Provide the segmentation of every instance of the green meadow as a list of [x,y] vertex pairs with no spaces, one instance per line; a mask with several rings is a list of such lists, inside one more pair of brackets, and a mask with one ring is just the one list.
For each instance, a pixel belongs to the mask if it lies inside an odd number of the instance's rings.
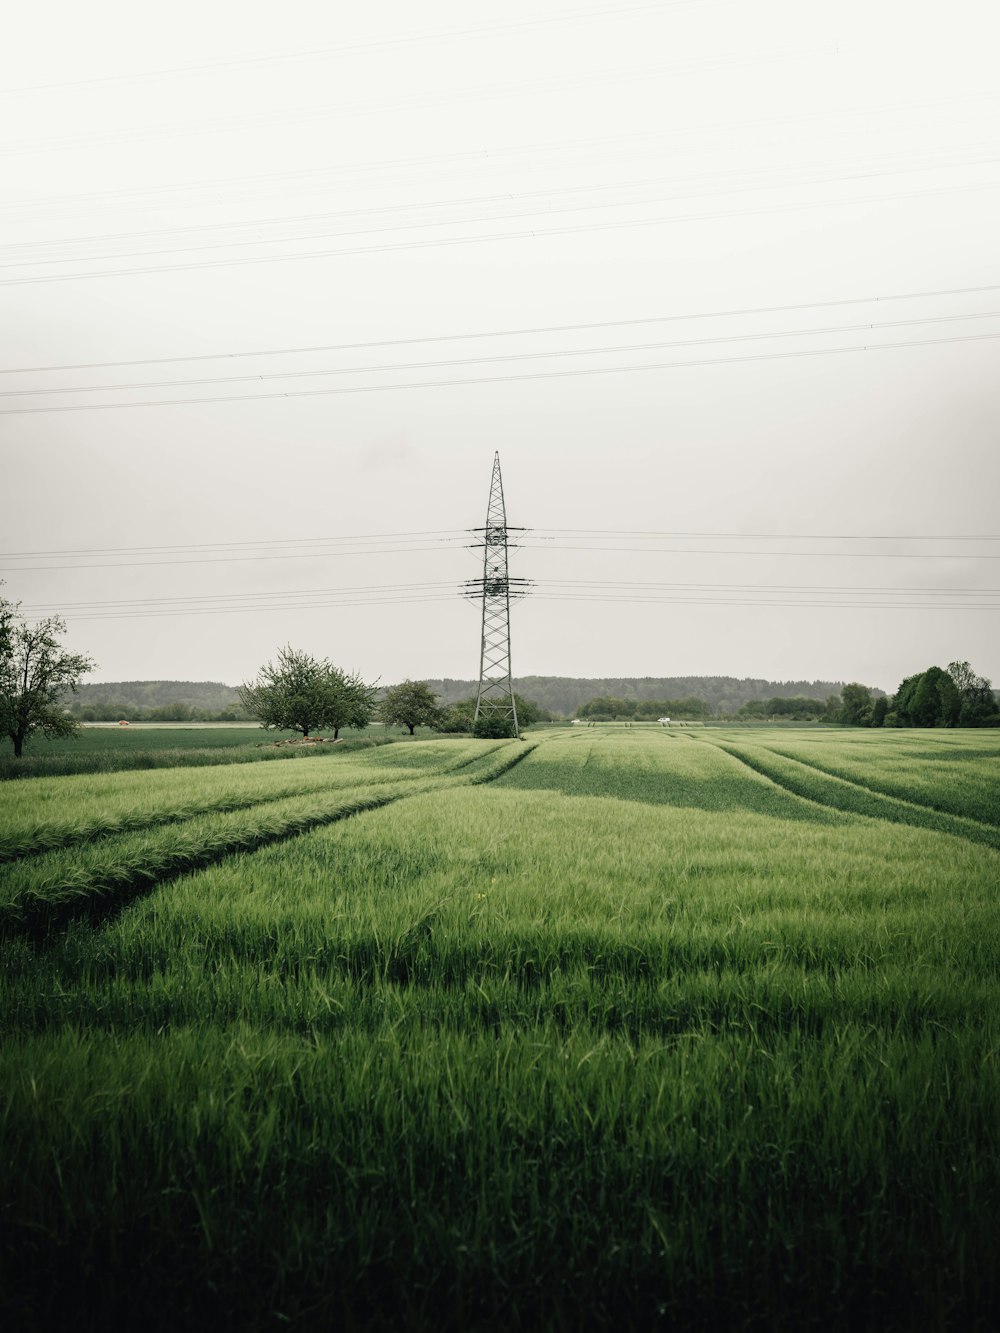
[[32,777],[0,784],[0,1096],[2,1311],[9,1328],[416,1329],[753,1329],[990,1330],[1000,1325],[1000,738],[995,733],[633,728],[539,729],[520,742],[443,738],[327,751],[315,762],[265,763],[262,752],[206,740],[206,754],[239,753],[238,761]]
[[[264,732],[260,726],[249,724],[213,724],[137,723],[124,727],[106,724],[86,725],[72,738],[33,737],[22,758],[16,760],[8,748],[0,756],[0,781],[32,777],[98,773],[163,768],[211,766],[318,757],[335,752],[334,746],[284,747],[277,743],[295,737],[293,732]],[[399,739],[394,729],[375,724],[363,732],[353,730],[346,733],[338,748],[356,749]]]

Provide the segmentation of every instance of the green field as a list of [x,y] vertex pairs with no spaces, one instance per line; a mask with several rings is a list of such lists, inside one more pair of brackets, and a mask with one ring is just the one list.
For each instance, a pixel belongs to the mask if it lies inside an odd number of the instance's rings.
[[[265,732],[260,726],[249,724],[211,724],[135,723],[124,729],[111,724],[84,725],[73,738],[33,737],[23,757],[15,760],[10,744],[0,742],[0,781],[29,777],[139,770],[153,768],[202,766],[315,757],[333,752],[333,746],[285,748],[275,743],[295,736],[292,732]],[[376,724],[363,731],[345,730],[340,748],[357,748],[400,738],[397,729]]]
[[210,765],[33,777],[0,784],[0,1037],[2,1311],[8,1328],[279,1329],[995,1329],[1000,1323],[1000,738],[994,733],[585,728],[537,731],[521,742],[443,738],[329,751],[318,762],[276,764],[205,735]]

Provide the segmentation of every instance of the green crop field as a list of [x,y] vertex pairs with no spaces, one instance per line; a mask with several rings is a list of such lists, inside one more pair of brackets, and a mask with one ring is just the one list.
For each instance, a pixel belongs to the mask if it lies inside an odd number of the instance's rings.
[[[278,742],[292,738],[294,733],[265,732],[260,726],[245,724],[216,724],[134,723],[123,729],[111,724],[85,725],[73,738],[34,737],[23,758],[15,759],[8,744],[0,745],[0,781],[28,777],[214,765],[314,757],[334,752],[333,746],[283,748]],[[362,732],[351,729],[345,732],[339,748],[362,748],[391,739],[400,739],[395,729],[376,724]]]
[[441,738],[327,751],[317,763],[260,763],[251,745],[190,740],[179,764],[124,771],[109,740],[105,770],[0,783],[0,1256],[1,1313],[9,1329],[585,1329],[990,1330],[1000,1325],[1000,738],[995,733],[635,728],[540,729],[521,742]]

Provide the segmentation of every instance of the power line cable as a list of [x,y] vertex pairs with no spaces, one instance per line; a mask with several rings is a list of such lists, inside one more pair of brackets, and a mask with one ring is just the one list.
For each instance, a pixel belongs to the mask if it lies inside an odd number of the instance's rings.
[[930,595],[950,596],[955,595],[983,596],[1000,594],[1000,588],[944,588],[855,585],[778,584],[700,583],[629,580],[532,579],[532,588],[564,587],[587,589],[637,589],[704,591],[710,590],[731,592],[736,591],[791,593],[828,593],[832,595],[853,594],[925,596]]
[[795,602],[758,599],[644,598],[562,594],[558,595],[541,593],[534,600],[594,603],[602,603],[642,605],[679,605],[732,607],[771,606],[779,608],[800,607],[829,610],[848,609],[881,610],[936,610],[954,612],[1000,610],[1000,602],[969,605],[950,606],[933,603],[924,605],[864,602],[841,602],[837,603],[804,601]]
[[[292,181],[376,174],[380,179],[388,169],[403,166],[419,170],[415,179],[425,182],[428,178],[428,167],[439,163],[493,164],[521,156],[537,160],[542,153],[553,153],[547,163],[565,165],[570,150],[586,147],[613,150],[615,161],[622,161],[621,146],[631,144],[654,144],[676,139],[686,140],[687,130],[662,131],[527,144],[454,153],[347,163],[338,167],[264,173],[202,181],[177,182],[150,187],[83,192],[23,200],[0,200],[0,211],[36,207],[52,207],[63,217],[66,208],[88,202],[159,197],[201,189],[208,191],[213,202],[218,199],[220,189],[273,182],[287,187]],[[908,129],[916,123],[916,113],[925,109],[996,101],[1000,93],[983,93],[965,97],[858,106],[834,111],[709,122],[700,125],[699,134],[730,135],[734,126],[772,132],[776,127],[790,123],[797,128],[818,121],[864,119],[866,132],[870,132],[872,118],[884,112],[905,115]],[[934,120],[922,123],[922,128],[931,128],[941,122]]]
[[[909,597],[979,597],[1000,596],[1000,588],[943,588],[853,585],[701,583],[630,580],[532,579],[532,590],[539,592],[557,589],[595,593],[624,589],[642,595],[665,592],[785,594],[796,595],[806,593],[818,596]],[[426,582],[379,585],[370,584],[294,590],[274,589],[265,592],[208,594],[154,598],[122,598],[52,604],[36,603],[22,605],[22,611],[35,615],[50,612],[124,611],[142,609],[182,609],[188,605],[202,605],[210,609],[233,603],[271,603],[278,599],[297,599],[352,595],[360,593],[414,593],[447,588],[453,591],[460,587],[453,579]],[[288,606],[312,605],[298,600]]]
[[827,540],[928,541],[1000,541],[1000,534],[856,534],[834,533],[781,533],[737,532],[733,533],[648,530],[578,529],[536,528],[532,527],[527,530],[531,536],[540,540],[549,540],[540,535],[549,532],[560,535],[590,536],[599,539],[610,536],[720,539],[799,540]]
[[[675,202],[685,199],[700,199],[760,192],[764,190],[794,188],[804,182],[802,181],[755,183],[742,186],[728,186],[686,194],[670,193],[640,200],[615,200],[512,212],[508,210],[483,216],[448,217],[339,231],[327,231],[223,241],[212,241],[198,244],[61,257],[7,260],[0,262],[0,269],[21,269],[80,262],[97,263],[112,260],[196,253],[358,236],[371,236],[463,225],[479,225],[493,222],[557,216]],[[356,210],[319,216],[346,219],[450,206],[448,201],[436,201],[431,203]],[[842,176],[816,178],[804,183],[811,185],[842,184],[884,176],[913,174],[915,169],[908,167],[893,171],[860,172]],[[564,190],[529,192],[468,200],[472,204],[507,199],[551,198],[606,188],[589,186]],[[220,229],[269,225],[266,221],[218,225]],[[975,160],[961,165],[995,165],[1000,159],[994,156]],[[987,188],[982,186],[936,186],[936,191],[951,188]],[[72,241],[26,243],[30,245],[77,243]],[[777,205],[778,212],[788,208],[820,205]],[[668,178],[647,182],[651,186],[664,183]],[[620,225],[634,225],[634,220],[625,219]],[[308,215],[301,215],[301,220],[310,220]],[[210,228],[194,228],[188,230],[199,231]],[[626,182],[626,188],[637,188]]]
[[425,389],[534,381],[661,370],[692,369],[710,366],[781,360],[985,341],[1000,337],[1000,332],[878,344],[856,344],[834,347],[671,362],[643,363],[619,366],[578,368],[570,370],[519,373],[515,375],[468,377],[455,380],[431,380],[254,394],[241,394],[110,403],[59,405],[35,407],[0,408],[0,415],[24,415],[237,402],[356,394],[411,389]]
[[348,544],[378,542],[393,542],[424,538],[435,538],[443,542],[465,540],[468,534],[466,529],[450,529],[374,534],[360,534],[337,537],[289,538],[233,542],[193,543],[131,547],[69,548],[43,551],[35,550],[20,552],[0,552],[0,558],[7,559],[50,556],[128,554],[209,551],[229,549],[249,550],[263,547]]
[[[374,534],[360,534],[337,537],[294,538],[220,543],[188,543],[169,545],[59,549],[0,552],[0,559],[16,559],[103,555],[184,554],[206,551],[222,555],[232,552],[249,551],[275,547],[351,545],[361,543],[395,543],[421,537],[438,538],[441,543],[467,542],[469,529],[456,529]],[[855,541],[1000,541],[1000,534],[908,534],[780,533],[672,532],[653,530],[560,529],[528,528],[525,533],[540,542],[549,542],[544,533],[604,539],[609,536],[728,540],[792,540],[803,541],[826,540]],[[548,544],[534,549],[558,549]],[[398,548],[388,547],[389,552]]]
[[627,319],[581,323],[474,331],[411,338],[370,340],[361,342],[283,347],[140,359],[0,368],[0,374],[44,373],[96,369],[127,368],[150,365],[362,350],[396,346],[424,345],[434,343],[586,331],[695,320],[740,317],[893,302],[988,293],[1000,290],[1000,283],[967,287],[923,290],[828,300],[691,312]]
[[[442,238],[431,238],[374,245],[218,259],[162,265],[138,265],[122,268],[0,279],[0,286],[31,285],[63,281],[141,275],[332,258],[425,249],[437,249],[507,240],[539,239],[678,223],[689,223],[747,216],[764,216],[776,213],[805,211],[821,208],[838,208],[897,202],[952,192],[976,192],[998,188],[1000,180],[975,184],[954,184],[852,199],[815,200],[754,207],[669,215],[647,218],[622,219],[541,229],[530,229]],[[405,227],[374,228],[367,231],[336,233],[341,236],[378,234],[386,232],[412,230],[434,223]],[[115,259],[114,254],[96,258]],[[585,211],[578,209],[567,209],[560,212]],[[544,213],[520,216],[548,216]]]
[[525,353],[511,353],[424,362],[403,362],[297,371],[265,372],[240,376],[211,377],[139,382],[35,388],[0,391],[0,398],[29,397],[142,389],[183,387],[270,381],[280,379],[294,379],[440,369],[464,366],[530,361],[698,346],[711,346],[723,344],[907,327],[920,325],[1000,318],[1000,310],[942,316],[931,316],[908,320],[875,322],[802,329],[789,329],[758,333],[724,335],[702,338],[615,345],[604,345],[592,348],[556,349]]
[[[781,609],[808,607],[823,610],[840,610],[844,609],[920,611],[933,610],[955,613],[1000,610],[1000,601],[950,604],[941,602],[857,601],[730,596],[713,597],[697,596],[643,596],[609,593],[572,591],[550,592],[539,590],[533,600],[642,606],[659,605],[719,607],[751,607],[766,606]],[[74,622],[80,620],[214,616],[251,613],[256,615],[335,608],[343,609],[438,603],[457,604],[460,587],[456,585],[448,593],[400,597],[394,594],[372,598],[344,597],[301,603],[276,602],[272,605],[255,605],[137,609],[121,611],[84,611],[70,617]]]
[[244,593],[224,593],[156,598],[125,598],[51,604],[34,603],[21,606],[23,611],[35,614],[46,611],[81,611],[105,608],[115,609],[171,607],[195,603],[219,605],[231,602],[249,602],[272,601],[277,598],[313,598],[321,596],[353,594],[357,593],[412,592],[443,588],[455,589],[455,580],[438,580],[418,583],[403,583],[379,585],[348,585],[339,587],[294,590],[276,589],[264,592]]
[[[611,191],[630,191],[699,183],[714,178],[704,176],[680,178],[674,175],[530,190],[523,190],[330,211],[113,233],[93,234],[9,243],[0,248],[0,254],[44,248],[173,237],[182,238],[202,234],[368,217],[379,217],[407,213],[425,213],[429,210],[527,200],[605,194]],[[702,198],[800,186],[835,184],[944,168],[997,164],[994,139],[960,147],[989,148],[990,156],[956,157],[957,145],[949,145],[944,162],[908,161],[903,165],[895,165],[896,159],[847,160],[860,169],[836,175],[805,174],[798,170],[782,175],[773,167],[755,177],[750,173],[724,173],[725,185],[682,195],[676,192],[643,200],[615,200],[559,210],[543,209],[544,215],[671,201],[681,198]],[[95,262],[102,259],[191,252],[209,249],[315,239],[339,233],[320,232],[297,236],[256,237],[242,241],[94,255],[80,255],[26,260],[12,259],[0,264],[2,268],[23,267],[65,262]],[[485,218],[447,218],[419,224],[407,224],[405,229],[541,215],[537,212],[513,214],[508,212]],[[745,183],[738,185],[727,183],[735,179]],[[941,149],[931,155],[941,157]]]
[[819,551],[707,550],[694,548],[654,547],[618,547],[606,546],[592,547],[557,544],[535,545],[528,542],[520,542],[523,548],[538,551],[554,550],[565,551],[584,551],[594,554],[614,553],[729,556],[771,558],[781,557],[839,559],[872,559],[895,560],[903,559],[976,561],[983,560],[1000,560],[1000,554],[978,553],[895,552]]
[[195,558],[140,561],[119,561],[102,563],[25,566],[21,565],[9,567],[8,572],[13,573],[110,568],[114,569],[203,564],[256,562],[268,560],[299,560],[364,555],[395,555],[442,550],[441,545],[431,546],[407,546],[343,548],[334,550],[248,555],[227,555]]

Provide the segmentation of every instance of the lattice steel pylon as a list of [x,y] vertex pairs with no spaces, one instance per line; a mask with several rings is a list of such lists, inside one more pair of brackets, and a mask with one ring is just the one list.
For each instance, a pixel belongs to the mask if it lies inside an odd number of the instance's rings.
[[527,591],[529,580],[510,577],[508,571],[508,535],[499,456],[495,453],[485,528],[471,529],[482,536],[481,546],[484,553],[482,578],[466,581],[464,588],[466,595],[482,604],[481,668],[474,723],[479,724],[481,718],[495,720],[497,735],[505,731],[517,738],[519,733],[511,670],[510,631],[510,602]]

